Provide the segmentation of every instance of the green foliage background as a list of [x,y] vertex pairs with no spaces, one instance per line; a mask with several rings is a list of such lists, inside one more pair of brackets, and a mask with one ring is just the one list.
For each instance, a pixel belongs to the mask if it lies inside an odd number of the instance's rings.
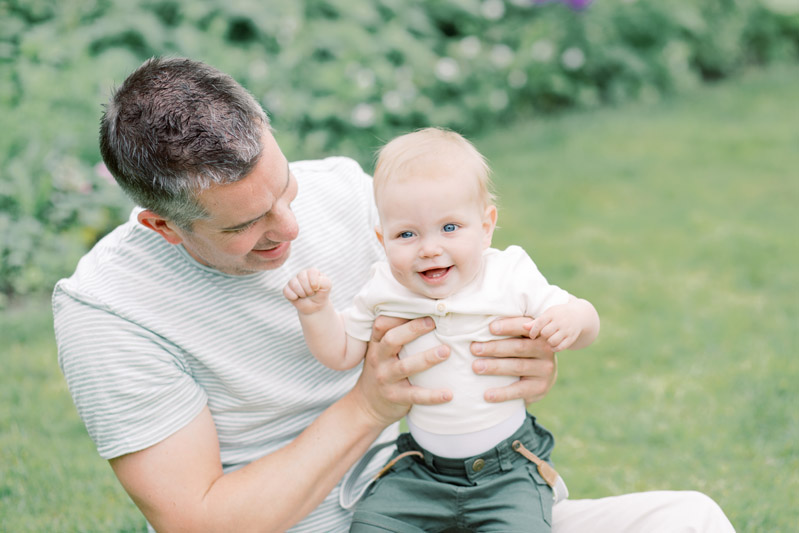
[[554,2],[540,4],[532,0],[198,0],[186,3],[175,0],[0,0],[0,281],[0,307],[14,296],[49,291],[56,279],[69,274],[80,256],[128,213],[129,204],[110,181],[100,162],[96,138],[98,117],[112,87],[151,55],[180,55],[206,61],[239,79],[269,110],[281,145],[291,160],[338,152],[356,157],[369,169],[373,149],[394,135],[425,125],[447,126],[471,135],[523,115],[551,113],[570,108],[592,108],[634,100],[651,101],[706,81],[730,77],[747,65],[796,61],[799,56],[799,14],[794,0],[625,0],[599,0],[580,12]]
[[[799,380],[799,269],[799,182],[796,170],[799,166],[799,106],[794,105],[799,87],[799,67],[754,69],[730,83],[698,87],[672,99],[520,121],[475,136],[475,143],[491,162],[500,199],[499,226],[493,241],[498,248],[517,243],[529,251],[548,279],[593,302],[602,318],[602,333],[588,350],[560,353],[559,381],[545,399],[530,408],[557,438],[553,457],[574,498],[593,498],[644,490],[701,490],[718,502],[739,532],[793,533],[799,523],[799,446],[799,415],[796,384]],[[105,461],[100,459],[74,407],[58,365],[49,302],[29,297],[25,303],[0,312],[0,532],[144,531],[144,521]]]
[[[576,498],[667,488],[704,490],[721,504],[739,531],[792,531],[797,523],[799,417],[796,410],[797,358],[797,187],[799,6],[796,0],[595,0],[587,10],[575,12],[555,2],[538,5],[526,0],[193,0],[0,0],[0,309],[19,296],[45,295],[95,241],[127,215],[130,205],[103,170],[97,148],[97,121],[112,87],[151,55],[183,55],[209,62],[239,79],[271,113],[280,143],[290,160],[343,152],[371,167],[373,149],[400,132],[435,123],[469,134],[493,163],[501,202],[496,245],[520,244],[530,251],[549,278],[595,303],[603,319],[603,335],[586,353],[562,354],[559,385],[534,409],[558,437],[557,462]],[[144,521],[95,450],[73,406],[57,366],[49,306],[38,298],[26,298],[28,307],[0,310],[0,362],[0,531],[141,531]],[[764,75],[746,76],[752,65],[777,65]],[[736,82],[705,86],[732,77]]]

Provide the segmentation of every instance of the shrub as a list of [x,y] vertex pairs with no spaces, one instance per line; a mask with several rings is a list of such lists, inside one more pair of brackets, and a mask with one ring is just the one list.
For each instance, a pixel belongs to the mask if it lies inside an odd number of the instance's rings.
[[543,2],[536,0],[309,0],[293,2],[254,0],[199,1],[147,0],[137,3],[118,0],[0,0],[0,102],[3,134],[0,138],[0,293],[7,297],[49,289],[57,278],[69,274],[81,254],[128,213],[129,204],[104,176],[96,144],[97,120],[111,87],[151,55],[181,55],[203,60],[224,70],[240,81],[267,107],[284,151],[291,160],[338,152],[352,155],[369,168],[374,148],[398,133],[430,124],[454,128],[468,135],[527,113],[549,113],[564,109],[610,105],[637,99],[653,99],[704,81],[727,78],[748,65],[796,61],[799,56],[799,14],[789,0],[706,0],[698,5],[693,1],[622,0]]

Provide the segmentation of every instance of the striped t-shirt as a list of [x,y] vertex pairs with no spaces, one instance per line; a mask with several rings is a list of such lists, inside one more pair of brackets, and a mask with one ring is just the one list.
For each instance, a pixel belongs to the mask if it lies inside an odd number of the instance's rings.
[[[141,450],[165,439],[195,418],[206,404],[210,409],[218,432],[222,464],[226,473],[287,445],[329,406],[353,387],[360,369],[343,372],[324,368],[307,350],[294,307],[281,294],[286,282],[301,269],[316,266],[333,280],[332,303],[339,309],[346,307],[367,279],[372,264],[384,255],[374,234],[376,219],[370,178],[355,161],[343,157],[290,164],[300,190],[292,205],[300,230],[288,260],[281,268],[243,276],[228,275],[199,264],[180,246],[173,245],[137,222],[134,216],[103,239],[80,261],[74,274],[55,285],[53,306],[59,362],[80,415],[101,456],[106,459]],[[315,511],[296,527],[296,531],[347,530],[350,514],[338,506],[338,486]]]

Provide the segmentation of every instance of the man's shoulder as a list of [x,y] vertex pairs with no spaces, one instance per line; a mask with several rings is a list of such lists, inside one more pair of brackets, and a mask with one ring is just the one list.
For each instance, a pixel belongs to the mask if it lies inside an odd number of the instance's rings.
[[168,243],[155,233],[138,224],[132,215],[131,219],[117,227],[103,238],[88,252],[81,258],[72,275],[59,281],[54,288],[54,296],[67,295],[73,299],[96,305],[105,301],[122,287],[137,287],[142,290],[152,276],[153,270],[158,269],[159,258],[169,254]]
[[303,160],[291,162],[290,167],[293,173],[299,178],[309,176],[332,176],[347,177],[368,178],[368,176],[363,170],[359,163],[351,158],[343,156],[333,156],[322,159],[314,160]]

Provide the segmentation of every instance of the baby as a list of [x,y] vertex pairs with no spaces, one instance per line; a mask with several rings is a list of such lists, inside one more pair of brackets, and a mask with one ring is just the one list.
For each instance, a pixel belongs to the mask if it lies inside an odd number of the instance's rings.
[[520,378],[477,375],[472,370],[471,342],[494,340],[488,325],[498,317],[532,316],[525,326],[531,338],[543,337],[555,351],[587,347],[598,335],[599,318],[592,304],[548,283],[524,250],[514,245],[502,251],[490,247],[497,220],[488,167],[482,155],[464,137],[447,130],[429,128],[395,138],[381,149],[374,174],[374,189],[380,224],[375,233],[385,249],[387,261],[374,265],[371,278],[347,311],[338,314],[330,302],[331,280],[313,268],[303,271],[288,283],[283,294],[296,306],[309,349],[323,364],[334,369],[349,369],[362,362],[374,320],[379,314],[409,319],[431,316],[437,329],[406,345],[399,357],[444,344],[450,347],[449,359],[409,378],[414,386],[451,389],[452,401],[437,406],[413,405],[406,419],[411,433],[400,435],[395,456],[355,510],[352,531],[442,530],[450,527],[523,531],[549,531],[554,490],[561,481],[548,463],[554,439],[527,411],[523,399],[494,404],[484,401],[485,390],[510,384]]

